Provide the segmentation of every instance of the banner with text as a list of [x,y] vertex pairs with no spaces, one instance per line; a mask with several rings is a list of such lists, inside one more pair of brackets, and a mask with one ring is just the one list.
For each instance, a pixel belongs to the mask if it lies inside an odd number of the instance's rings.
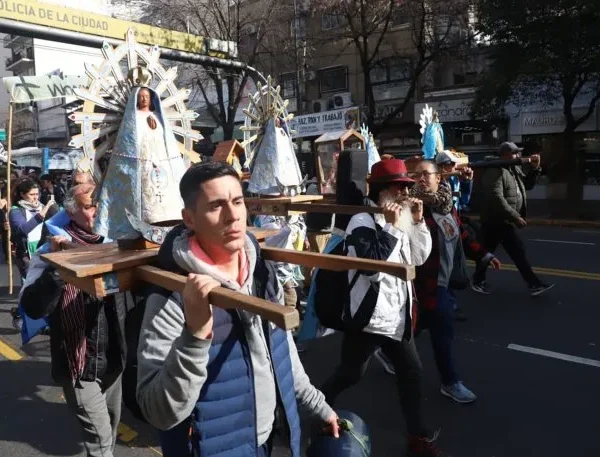
[[323,133],[348,129],[359,129],[359,107],[350,107],[341,109],[305,115],[300,115],[293,118],[290,123],[292,129],[296,131],[291,137],[297,138],[322,135]]
[[75,96],[74,90],[83,87],[87,87],[89,80],[87,76],[83,75],[60,76],[52,75],[43,75],[41,76],[19,76],[2,78],[3,84],[14,103],[27,103],[66,97],[71,97]]
[[237,57],[237,47],[235,43],[212,39],[190,34],[123,20],[86,11],[30,0],[0,0],[0,18],[7,19],[108,38],[124,40],[128,29],[133,28],[136,34],[136,40],[140,43],[148,45],[158,45],[159,47],[220,57]]

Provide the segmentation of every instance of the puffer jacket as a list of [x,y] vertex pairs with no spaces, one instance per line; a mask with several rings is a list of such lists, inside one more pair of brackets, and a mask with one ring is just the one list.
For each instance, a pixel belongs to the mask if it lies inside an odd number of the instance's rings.
[[[481,218],[482,222],[491,222],[495,223],[504,222],[513,223],[517,222],[520,217],[525,218],[527,214],[527,196],[526,191],[533,188],[540,173],[540,169],[532,169],[527,174],[523,172],[522,167],[512,167],[491,168],[486,171],[482,178],[482,190],[484,194],[483,204],[481,208]],[[519,190],[524,198],[519,212],[517,207],[519,199],[518,194]]]

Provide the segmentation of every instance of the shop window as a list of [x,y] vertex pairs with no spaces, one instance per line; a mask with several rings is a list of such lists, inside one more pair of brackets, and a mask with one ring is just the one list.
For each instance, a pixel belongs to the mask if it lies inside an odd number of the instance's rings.
[[318,77],[320,90],[321,94],[327,93],[348,91],[348,81],[347,66],[339,66],[325,69],[318,71]]
[[324,31],[332,30],[341,27],[342,19],[340,15],[332,14],[325,14],[321,16],[321,29]]

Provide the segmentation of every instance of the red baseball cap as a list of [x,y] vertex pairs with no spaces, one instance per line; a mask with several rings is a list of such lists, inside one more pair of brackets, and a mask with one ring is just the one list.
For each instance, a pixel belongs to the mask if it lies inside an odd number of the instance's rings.
[[409,177],[407,169],[404,161],[399,159],[390,159],[388,160],[381,160],[372,166],[371,173],[368,182],[372,184],[375,183],[386,183],[401,182],[413,184],[415,180]]

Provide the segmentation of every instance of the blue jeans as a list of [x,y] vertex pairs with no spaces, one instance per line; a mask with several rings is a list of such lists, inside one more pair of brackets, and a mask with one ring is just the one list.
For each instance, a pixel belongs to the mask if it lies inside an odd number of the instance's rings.
[[435,361],[443,385],[451,385],[455,383],[459,380],[456,372],[453,351],[454,327],[454,314],[455,298],[447,287],[438,287],[436,308],[431,311],[422,311],[420,316],[423,328],[428,328],[430,335]]

